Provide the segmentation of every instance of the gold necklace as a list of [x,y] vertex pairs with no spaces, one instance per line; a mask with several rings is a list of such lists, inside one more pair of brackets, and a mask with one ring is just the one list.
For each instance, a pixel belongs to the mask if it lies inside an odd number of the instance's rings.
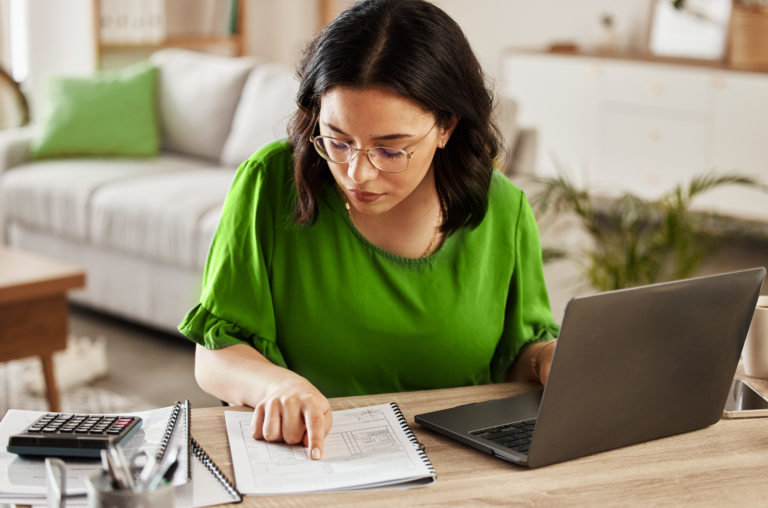
[[[425,258],[429,255],[432,248],[435,242],[439,235],[440,230],[439,226],[435,228],[435,231],[427,248],[424,252],[419,258]],[[338,192],[342,195],[344,202],[345,207],[351,222],[357,229],[357,226],[352,216],[351,209],[349,202],[345,193],[341,189],[337,187]],[[440,210],[439,219],[439,223],[443,222],[442,221],[442,210]]]

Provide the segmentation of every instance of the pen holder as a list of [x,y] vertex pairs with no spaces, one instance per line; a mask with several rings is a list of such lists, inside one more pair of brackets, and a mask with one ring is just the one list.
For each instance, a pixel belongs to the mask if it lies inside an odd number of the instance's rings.
[[171,485],[161,486],[152,491],[144,492],[136,492],[125,490],[117,490],[113,489],[110,479],[104,472],[87,478],[86,485],[89,508],[174,508],[174,489]]

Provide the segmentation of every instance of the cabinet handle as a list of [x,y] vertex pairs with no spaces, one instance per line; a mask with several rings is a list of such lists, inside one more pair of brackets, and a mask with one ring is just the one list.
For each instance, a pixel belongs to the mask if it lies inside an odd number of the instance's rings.
[[646,92],[648,96],[653,97],[658,97],[661,95],[662,91],[662,86],[657,83],[653,82],[646,84]]
[[646,132],[646,136],[649,141],[655,142],[659,141],[660,137],[660,131],[657,129],[653,128],[649,128]]

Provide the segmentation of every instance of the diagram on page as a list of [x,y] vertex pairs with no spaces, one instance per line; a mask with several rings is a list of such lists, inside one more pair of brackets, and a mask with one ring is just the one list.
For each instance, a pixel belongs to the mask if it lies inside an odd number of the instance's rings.
[[238,487],[243,493],[258,494],[300,492],[324,490],[357,488],[400,481],[418,473],[423,466],[413,446],[403,432],[396,417],[388,405],[340,411],[333,413],[334,425],[325,440],[323,460],[317,461],[309,460],[309,450],[300,445],[293,445],[252,439],[250,432],[251,413],[226,412],[227,425]]

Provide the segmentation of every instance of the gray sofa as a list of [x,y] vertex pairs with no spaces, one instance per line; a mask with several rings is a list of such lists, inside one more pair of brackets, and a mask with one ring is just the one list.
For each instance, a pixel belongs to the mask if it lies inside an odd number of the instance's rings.
[[157,52],[151,58],[160,70],[159,102],[164,151],[155,159],[103,158],[27,161],[27,154],[35,127],[0,131],[0,231],[6,244],[71,262],[87,269],[87,288],[70,294],[75,302],[175,333],[177,324],[198,299],[207,250],[218,223],[223,202],[238,165],[261,146],[286,134],[286,120],[295,108],[296,83],[291,69],[250,58],[236,59],[171,49]]

